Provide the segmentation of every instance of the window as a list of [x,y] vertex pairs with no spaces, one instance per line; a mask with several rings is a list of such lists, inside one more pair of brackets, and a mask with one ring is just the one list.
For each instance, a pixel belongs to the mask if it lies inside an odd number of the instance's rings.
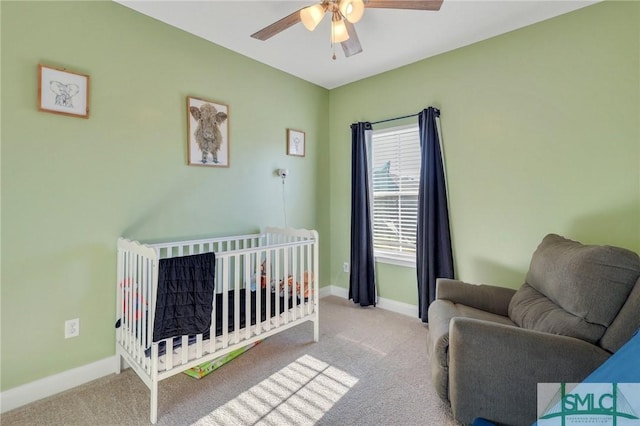
[[373,131],[371,145],[371,174],[373,206],[372,210],[374,253],[376,260],[410,266],[415,266],[418,193],[421,156],[419,142],[419,130],[417,125],[413,125]]

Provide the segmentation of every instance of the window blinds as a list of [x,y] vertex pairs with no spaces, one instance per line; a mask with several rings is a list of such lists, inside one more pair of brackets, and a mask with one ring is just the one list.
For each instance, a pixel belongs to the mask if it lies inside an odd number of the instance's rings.
[[399,127],[372,132],[372,171],[373,219],[374,249],[379,252],[383,252],[395,255],[413,256],[415,252],[420,158],[419,133],[417,124],[407,127]]

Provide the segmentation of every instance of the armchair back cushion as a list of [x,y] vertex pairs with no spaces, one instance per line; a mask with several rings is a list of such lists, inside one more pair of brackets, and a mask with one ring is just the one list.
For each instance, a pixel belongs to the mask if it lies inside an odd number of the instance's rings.
[[586,245],[550,233],[542,241],[533,255],[525,284],[516,292],[509,305],[509,316],[514,323],[523,328],[574,337],[596,344],[602,337],[615,318],[628,297],[640,275],[640,259],[636,253],[622,248],[607,246]]

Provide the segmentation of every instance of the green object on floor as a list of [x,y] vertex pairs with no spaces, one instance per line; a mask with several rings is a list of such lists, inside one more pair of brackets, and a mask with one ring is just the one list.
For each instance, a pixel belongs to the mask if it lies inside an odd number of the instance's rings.
[[184,373],[194,378],[199,379],[206,376],[237,357],[256,345],[262,341],[258,341],[244,347],[231,352],[228,354],[204,363],[190,369],[184,371]]

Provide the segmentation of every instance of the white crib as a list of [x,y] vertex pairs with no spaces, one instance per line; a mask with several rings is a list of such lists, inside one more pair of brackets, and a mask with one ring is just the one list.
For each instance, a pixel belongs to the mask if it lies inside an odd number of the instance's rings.
[[[157,421],[158,383],[162,380],[307,321],[314,322],[314,341],[319,340],[319,319],[318,312],[319,286],[318,233],[312,230],[268,228],[262,234],[151,244],[144,244],[122,238],[118,239],[117,287],[116,372],[120,373],[123,358],[150,389],[150,420],[154,425]],[[156,342],[152,341],[158,291],[158,271],[160,259],[215,252],[215,291],[211,317],[211,328],[207,333],[178,336]],[[255,321],[246,321],[255,316]]]

